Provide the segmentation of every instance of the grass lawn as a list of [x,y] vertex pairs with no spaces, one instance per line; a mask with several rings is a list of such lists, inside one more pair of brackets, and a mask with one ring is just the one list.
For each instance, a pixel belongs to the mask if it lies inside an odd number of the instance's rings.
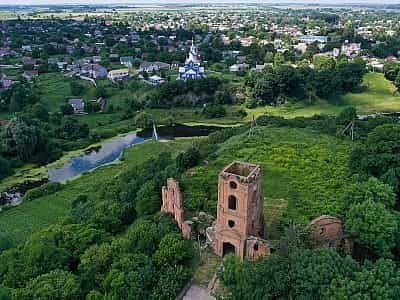
[[312,219],[323,214],[331,214],[340,216],[343,212],[337,200],[337,195],[349,181],[347,163],[352,146],[350,142],[341,140],[331,136],[325,135],[306,129],[272,128],[259,127],[253,137],[243,134],[229,139],[216,154],[216,159],[209,161],[208,164],[195,167],[184,174],[182,181],[184,193],[184,205],[188,212],[192,210],[205,210],[215,215],[217,199],[217,181],[219,172],[228,164],[235,160],[245,161],[260,164],[262,171],[262,189],[265,202],[265,212],[266,234],[268,239],[275,239],[280,236],[282,223],[290,219],[296,220],[302,223],[307,223]]
[[99,186],[103,186],[109,184],[113,178],[128,167],[154,157],[163,152],[169,152],[175,155],[184,150],[191,145],[193,139],[178,139],[165,143],[150,141],[128,148],[124,153],[121,159],[115,163],[102,167],[86,173],[66,183],[64,189],[54,194],[43,197],[30,202],[23,202],[19,205],[15,207],[7,209],[0,213],[0,226],[3,234],[0,238],[5,238],[10,240],[14,246],[26,240],[32,233],[60,220],[66,215],[70,207],[71,201],[81,194],[96,195],[99,193]]
[[39,89],[41,93],[40,98],[41,103],[45,105],[50,112],[54,112],[59,111],[61,105],[65,103],[65,99],[69,98],[71,95],[71,91],[69,82],[65,76],[61,73],[57,72],[58,73],[46,73],[39,76],[37,80]]
[[279,115],[287,118],[291,118],[301,116],[312,116],[318,114],[331,114],[336,115],[349,106],[355,106],[359,114],[366,114],[376,112],[387,112],[400,111],[400,95],[394,95],[395,88],[391,82],[385,79],[383,74],[379,73],[367,73],[364,78],[362,91],[349,93],[327,99],[321,99],[311,105],[295,104],[284,105],[277,107],[263,107],[252,109],[247,109],[248,114],[257,116],[266,113],[274,115]]

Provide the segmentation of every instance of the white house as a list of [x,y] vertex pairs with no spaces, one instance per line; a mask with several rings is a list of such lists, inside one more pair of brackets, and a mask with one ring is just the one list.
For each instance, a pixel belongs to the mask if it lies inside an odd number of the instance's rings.
[[147,82],[152,85],[157,85],[165,82],[166,81],[162,78],[156,75],[153,75],[148,78]]
[[122,80],[127,77],[129,76],[129,69],[125,68],[127,69],[124,69],[112,70],[108,72],[108,79],[112,80],[113,81],[117,81]]
[[348,57],[352,57],[359,56],[361,53],[361,43],[349,43],[347,40],[341,47],[341,54],[342,54]]
[[230,66],[229,68],[230,72],[238,72],[243,70],[247,70],[249,67],[249,65],[244,63],[240,64],[235,64]]

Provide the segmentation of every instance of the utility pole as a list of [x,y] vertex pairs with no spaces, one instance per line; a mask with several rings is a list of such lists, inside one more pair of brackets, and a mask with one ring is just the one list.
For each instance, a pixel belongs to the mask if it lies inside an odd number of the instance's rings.
[[251,123],[251,126],[249,132],[249,136],[252,136],[254,132],[255,128],[257,125],[256,120],[254,116],[255,115],[253,115]]
[[350,130],[350,132],[351,140],[354,141],[354,132],[355,120],[353,119],[345,128],[342,133],[344,134],[346,131]]

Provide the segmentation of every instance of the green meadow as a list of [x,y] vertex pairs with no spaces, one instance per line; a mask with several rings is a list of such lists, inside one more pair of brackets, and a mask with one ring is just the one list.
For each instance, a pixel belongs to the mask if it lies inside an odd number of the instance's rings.
[[344,141],[331,136],[325,135],[306,129],[274,128],[259,127],[254,135],[249,137],[247,133],[229,139],[218,151],[215,158],[206,164],[193,168],[183,175],[182,183],[184,191],[184,207],[192,211],[205,210],[215,215],[217,199],[217,181],[219,172],[228,164],[235,160],[251,162],[260,165],[262,170],[262,188],[265,204],[264,208],[267,238],[274,239],[280,237],[282,225],[290,219],[305,224],[312,219],[323,214],[341,215],[342,209],[336,195],[349,181],[347,164],[352,146],[351,142]]
[[379,73],[369,73],[365,75],[360,91],[345,94],[336,96],[329,99],[319,99],[315,102],[311,104],[287,104],[276,107],[261,107],[247,110],[249,115],[261,115],[265,113],[282,116],[288,118],[298,117],[302,116],[307,117],[319,114],[327,114],[336,115],[345,108],[350,106],[354,106],[360,114],[367,114],[377,112],[389,112],[400,111],[400,96],[396,93],[393,83],[384,78],[383,74]]

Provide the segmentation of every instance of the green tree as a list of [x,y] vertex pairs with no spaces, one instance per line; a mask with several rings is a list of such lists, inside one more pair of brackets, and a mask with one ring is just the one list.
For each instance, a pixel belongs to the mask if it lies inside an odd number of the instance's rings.
[[40,276],[29,282],[26,287],[28,293],[32,298],[30,299],[37,300],[54,300],[52,299],[73,300],[78,299],[81,295],[81,291],[79,283],[78,278],[72,274],[68,272],[60,270],[55,270]]
[[339,299],[348,300],[353,299],[357,300],[368,299],[391,299],[395,300],[400,298],[400,272],[394,261],[381,259],[374,263],[372,263],[367,261],[360,271],[355,272],[354,276],[348,277],[340,277],[333,280],[325,294],[325,298],[330,300]]
[[70,87],[72,95],[77,96],[81,96],[85,89],[85,87],[84,85],[80,83],[75,80],[70,83]]
[[400,72],[396,77],[394,83],[395,86],[398,92],[400,91]]
[[21,160],[28,161],[33,158],[40,139],[40,131],[38,127],[32,124],[28,124],[24,119],[19,117],[12,119],[6,128],[6,138],[7,152],[14,155],[18,156]]
[[386,61],[384,65],[384,69],[383,71],[386,78],[387,79],[391,81],[395,81],[395,80],[398,75],[400,71],[400,63],[399,63],[396,61]]
[[347,212],[344,227],[346,231],[354,237],[356,243],[362,247],[363,247],[378,257],[392,257],[391,251],[395,246],[395,240],[398,228],[398,221],[393,213],[386,209],[384,204],[375,202],[370,199],[368,199],[361,203],[354,203]]
[[149,180],[142,185],[137,194],[136,199],[136,206],[135,206],[138,216],[142,216],[151,215],[158,211],[161,207],[160,188],[157,184],[155,180]]
[[135,116],[134,121],[137,127],[142,128],[150,128],[153,124],[153,119],[151,115],[145,112],[140,112]]
[[60,110],[63,115],[72,115],[74,113],[74,109],[73,108],[70,104],[66,103],[66,104],[60,106]]
[[150,299],[155,300],[165,300],[174,299],[179,291],[180,291],[191,275],[190,271],[186,267],[179,265],[175,266],[172,266],[163,271],[151,296]]
[[357,119],[357,112],[355,108],[353,107],[349,107],[340,112],[340,113],[336,119],[336,122],[339,124],[346,126],[351,122]]
[[292,299],[316,299],[321,298],[321,296],[333,279],[339,276],[345,276],[351,274],[358,267],[356,262],[349,256],[343,257],[338,254],[335,250],[326,248],[315,250],[310,250],[300,249],[294,252],[289,255],[290,268],[289,272],[290,284],[290,294]]
[[9,161],[1,156],[0,157],[0,179],[5,177],[11,174],[12,173],[12,169],[10,164]]
[[279,52],[277,53],[275,53],[274,58],[274,64],[275,66],[279,66],[285,63],[285,58],[283,54]]
[[396,124],[386,124],[376,127],[373,131],[369,133],[367,138],[364,144],[355,148],[351,154],[350,165],[351,169],[356,172],[376,177],[386,183],[390,184],[397,194],[399,190],[400,168],[400,161],[398,158],[400,151],[400,125]]
[[391,186],[383,183],[374,177],[370,177],[367,181],[353,184],[346,188],[346,189],[341,198],[341,200],[347,208],[348,207],[355,203],[362,203],[366,201],[366,200],[370,200],[376,203],[381,203],[388,207],[393,207],[395,203],[395,195]]
[[180,172],[182,172],[196,165],[200,162],[201,158],[201,155],[199,151],[196,147],[191,147],[185,152],[179,154],[176,159],[176,169]]
[[80,263],[78,268],[83,288],[87,290],[97,289],[102,287],[102,284],[109,270],[114,259],[117,254],[111,245],[106,243],[99,245],[95,245],[91,247],[81,256]]
[[155,264],[161,268],[165,268],[168,269],[168,267],[184,264],[186,263],[193,257],[194,251],[191,241],[184,240],[181,234],[172,233],[166,235],[161,241],[158,248],[153,257]]
[[48,122],[49,120],[49,114],[47,110],[42,104],[38,103],[36,103],[30,108],[29,112],[33,117],[45,122]]

